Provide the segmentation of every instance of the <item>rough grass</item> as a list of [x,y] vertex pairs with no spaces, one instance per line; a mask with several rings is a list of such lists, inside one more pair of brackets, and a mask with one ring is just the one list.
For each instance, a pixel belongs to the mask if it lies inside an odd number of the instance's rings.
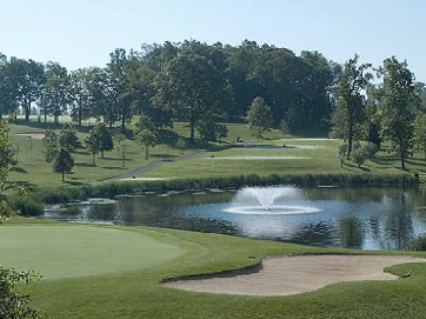
[[[213,234],[203,234],[171,230],[149,229],[141,227],[118,227],[112,230],[101,226],[91,227],[58,223],[21,220],[6,224],[2,231],[16,227],[6,239],[11,244],[15,239],[24,243],[20,229],[26,228],[30,236],[42,229],[55,237],[42,243],[47,247],[33,247],[43,254],[57,246],[65,248],[73,243],[66,242],[80,232],[84,232],[87,237],[104,239],[102,231],[110,231],[109,242],[119,238],[132,247],[124,248],[140,261],[140,268],[118,273],[113,268],[109,274],[102,274],[102,268],[106,266],[102,257],[97,261],[100,269],[98,275],[73,278],[43,280],[21,288],[33,296],[33,304],[48,313],[51,318],[249,318],[422,318],[426,310],[424,295],[426,288],[426,270],[423,264],[407,264],[393,267],[388,270],[400,276],[411,271],[411,278],[388,282],[359,282],[335,284],[315,292],[285,297],[250,297],[215,295],[188,292],[159,287],[159,281],[164,278],[199,273],[211,273],[256,263],[260,257],[268,255],[303,253],[357,253],[357,251],[314,248],[269,241],[251,240]],[[65,272],[79,253],[81,257],[93,258],[93,248],[103,246],[93,240],[86,240],[80,250],[76,250],[65,259],[50,257],[46,262],[40,258],[36,259],[39,264],[51,264]],[[137,255],[145,250],[132,243],[135,239],[154,243],[153,249],[160,248],[158,252],[147,254],[141,261]],[[5,254],[3,245],[0,251],[0,260],[22,259],[27,250],[21,247]],[[161,261],[163,245],[175,247],[183,252],[166,261]],[[120,259],[120,253],[113,249],[109,261],[114,267],[123,268],[123,263],[127,258]],[[30,239],[25,245],[34,246]],[[90,228],[94,234],[85,233]],[[425,253],[416,256],[426,257]],[[48,228],[63,230],[57,231]]]

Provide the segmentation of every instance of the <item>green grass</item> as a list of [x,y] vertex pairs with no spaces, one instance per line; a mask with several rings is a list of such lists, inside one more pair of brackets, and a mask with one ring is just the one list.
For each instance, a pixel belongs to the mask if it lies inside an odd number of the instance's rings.
[[[364,282],[342,283],[329,286],[315,292],[285,297],[252,297],[215,295],[182,291],[160,287],[159,281],[165,278],[200,273],[210,273],[249,265],[257,262],[260,257],[269,255],[303,253],[359,253],[351,250],[315,248],[269,241],[251,240],[228,236],[139,227],[112,227],[76,225],[20,219],[6,224],[1,230],[0,234],[14,249],[8,248],[6,244],[0,245],[0,259],[2,264],[13,263],[18,267],[24,264],[25,256],[32,248],[43,256],[33,258],[33,267],[46,270],[46,278],[21,288],[33,296],[33,305],[47,312],[51,318],[246,318],[422,318],[426,310],[424,295],[426,288],[426,269],[423,264],[410,264],[395,266],[390,269],[393,273],[401,275],[411,271],[413,277],[389,282]],[[81,261],[86,259],[93,266],[97,263],[97,272],[89,276],[83,270],[87,268]],[[178,252],[164,260],[164,254],[172,248]],[[80,275],[73,272],[73,263],[79,263]],[[103,251],[111,247],[108,262]],[[64,252],[70,247],[74,247],[68,255]],[[54,255],[45,260],[50,251]],[[423,252],[414,255],[426,257]],[[82,245],[76,244],[82,238]],[[74,274],[69,277],[68,270]],[[58,252],[63,247],[64,253]]]
[[[340,142],[336,140],[316,140],[279,139],[277,140],[259,141],[251,147],[242,147],[207,153],[202,157],[182,162],[176,162],[158,168],[143,175],[145,177],[180,178],[191,178],[213,176],[225,176],[247,174],[257,174],[263,176],[274,174],[360,174],[366,173],[373,174],[399,174],[403,173],[398,167],[397,160],[390,158],[384,166],[384,157],[389,158],[389,155],[381,154],[378,161],[368,161],[360,168],[349,160],[341,168],[337,153],[337,146]],[[270,149],[270,145],[278,147]]]
[[[98,155],[96,161],[96,166],[92,166],[92,156],[82,149],[73,154],[75,165],[73,169],[73,173],[66,176],[67,184],[80,184],[95,180],[103,179],[117,175],[122,174],[137,168],[146,166],[156,161],[177,157],[195,151],[193,150],[181,150],[175,149],[166,145],[159,145],[150,151],[150,156],[148,160],[145,160],[145,152],[143,148],[134,141],[127,141],[127,143],[125,167],[122,167],[121,156],[118,150],[106,151],[103,159]],[[13,144],[19,148],[18,159],[18,163],[14,171],[9,175],[9,179],[13,181],[18,181],[34,185],[57,186],[64,185],[61,181],[61,174],[54,173],[52,169],[52,165],[46,162],[44,157],[42,139],[32,139],[18,134],[33,133],[44,133],[43,129],[19,125],[11,125],[10,139]],[[79,139],[82,143],[87,133],[82,132],[78,132]]]

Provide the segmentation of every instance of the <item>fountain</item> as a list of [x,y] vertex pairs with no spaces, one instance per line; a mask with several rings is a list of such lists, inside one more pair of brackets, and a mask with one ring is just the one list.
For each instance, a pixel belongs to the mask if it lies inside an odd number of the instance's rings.
[[[289,205],[288,202],[303,198],[300,190],[292,187],[247,187],[239,190],[236,196],[230,207],[224,209],[223,212],[237,214],[268,214],[283,215],[306,214],[318,213],[322,210],[313,207],[296,205]],[[286,205],[281,204],[282,200],[286,202]]]

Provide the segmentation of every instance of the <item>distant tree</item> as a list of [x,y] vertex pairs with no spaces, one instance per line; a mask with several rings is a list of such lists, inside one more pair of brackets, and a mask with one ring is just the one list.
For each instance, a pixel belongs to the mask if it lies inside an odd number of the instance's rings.
[[142,146],[145,148],[145,160],[148,160],[149,156],[149,149],[155,147],[157,142],[157,137],[154,133],[147,129],[143,129],[137,133],[137,137],[140,144]]
[[74,166],[74,161],[70,153],[67,149],[61,148],[58,155],[55,159],[53,163],[53,171],[57,173],[61,173],[62,175],[62,180],[64,183],[65,179],[65,174],[71,173]]
[[198,120],[208,113],[215,117],[221,116],[224,112],[223,108],[225,104],[226,99],[229,94],[229,87],[224,77],[211,61],[202,56],[195,54],[180,54],[168,63],[166,68],[160,73],[156,80],[156,94],[154,100],[154,104],[164,106],[165,108],[173,111],[176,117],[183,119],[188,120],[190,124],[190,140],[194,143],[196,124]]
[[94,134],[99,140],[99,150],[101,153],[101,158],[104,158],[104,152],[113,150],[114,146],[114,144],[111,131],[106,127],[104,123],[102,123],[102,122],[95,126],[94,130]]
[[365,162],[367,160],[374,158],[374,157],[378,150],[378,146],[373,143],[369,142],[364,145],[359,144],[356,148],[354,143],[353,155],[352,157],[353,161],[358,165],[359,169]]
[[74,119],[72,120],[77,122],[79,127],[83,126],[82,125],[82,120],[88,116],[88,113],[90,94],[88,86],[88,69],[79,69],[75,71],[72,71],[69,77],[69,81],[67,89],[67,93],[68,101],[71,107],[71,117]]
[[346,143],[342,143],[338,148],[338,155],[340,162],[340,167],[342,167],[344,163],[346,157],[347,149],[347,145]]
[[372,76],[368,71],[372,64],[363,64],[358,66],[359,55],[355,55],[354,59],[349,59],[345,64],[344,69],[337,87],[337,99],[332,117],[332,122],[334,132],[334,136],[339,136],[346,140],[348,145],[347,155],[347,159],[351,158],[352,146],[354,138],[361,125],[365,119],[365,111],[364,111],[366,102],[365,95],[365,90]]
[[8,93],[7,97],[8,101],[13,100],[13,108],[19,105],[23,110],[27,122],[29,119],[33,103],[39,100],[45,79],[44,65],[35,61],[19,59],[15,57],[11,57],[9,61],[3,68],[4,81],[9,84],[7,86]]
[[45,160],[49,163],[53,162],[58,155],[59,153],[60,148],[58,136],[56,134],[54,130],[46,130],[45,133],[43,140]]
[[46,66],[46,81],[44,85],[44,103],[46,103],[47,108],[47,112],[54,115],[54,120],[57,125],[59,122],[59,117],[67,107],[68,97],[67,92],[69,79],[67,69],[63,67],[58,63],[48,62]]
[[423,151],[424,153],[424,158],[426,161],[426,113],[422,113],[424,114],[418,114],[415,119],[414,124],[414,138],[415,146],[417,151]]
[[81,147],[81,144],[76,133],[75,126],[71,123],[66,123],[61,130],[59,137],[59,142],[60,148],[65,149],[69,152],[71,153],[75,152],[76,149]]
[[228,130],[226,126],[224,125],[215,123],[211,117],[206,116],[206,117],[201,119],[197,122],[196,127],[199,133],[200,137],[200,139],[206,142],[213,142],[220,141],[228,135]]
[[395,144],[398,150],[402,169],[406,171],[406,160],[412,150],[414,142],[414,125],[415,110],[420,102],[414,93],[414,75],[408,68],[406,62],[399,62],[394,56],[385,60],[382,67],[380,68],[379,73],[383,78],[383,99],[381,104],[382,124],[382,134]]
[[92,129],[86,137],[84,141],[85,142],[85,146],[87,150],[91,155],[92,153],[92,160],[93,166],[96,166],[96,162],[95,157],[101,150],[101,140],[99,136],[97,134],[96,130]]
[[248,111],[246,119],[248,123],[250,129],[253,135],[260,138],[264,132],[270,129],[273,125],[273,115],[270,107],[266,103],[262,97],[256,97],[253,101]]
[[113,138],[114,144],[120,154],[121,162],[122,167],[125,167],[126,153],[127,146],[126,141],[126,135],[118,131],[117,131],[113,134]]
[[148,160],[149,154],[149,149],[155,147],[158,141],[158,138],[156,128],[154,124],[150,118],[146,116],[142,115],[139,121],[136,126],[137,126],[138,130],[137,131],[137,138],[139,142],[139,144],[145,148],[145,159]]

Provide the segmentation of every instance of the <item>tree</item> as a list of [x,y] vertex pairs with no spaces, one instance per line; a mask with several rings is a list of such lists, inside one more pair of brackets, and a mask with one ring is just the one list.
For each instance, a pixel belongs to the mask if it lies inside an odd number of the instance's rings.
[[81,147],[81,144],[76,133],[75,126],[71,123],[66,123],[61,130],[59,137],[59,142],[60,148],[65,149],[69,152],[71,153],[75,152],[76,149]]
[[223,113],[223,108],[229,93],[227,82],[219,71],[214,65],[213,62],[197,54],[180,54],[168,63],[167,67],[161,72],[156,81],[156,93],[154,101],[157,105],[164,105],[167,109],[172,110],[177,118],[188,120],[190,124],[190,140],[194,143],[195,135],[195,129],[197,121],[204,117],[206,113],[213,117],[220,117]]
[[53,171],[57,173],[61,173],[62,175],[62,180],[64,183],[65,179],[65,174],[71,173],[74,166],[74,161],[70,153],[67,149],[61,148],[58,155],[55,159],[53,163]]
[[93,166],[97,166],[96,165],[95,155],[99,153],[101,150],[101,142],[100,138],[97,134],[96,130],[92,129],[89,133],[89,134],[84,140],[87,151],[92,154],[92,160]]
[[145,160],[148,160],[149,154],[149,148],[154,148],[157,143],[158,140],[156,127],[150,118],[146,116],[142,115],[139,121],[136,125],[138,129],[137,136],[139,142],[144,148],[145,146]]
[[250,129],[253,135],[260,138],[264,132],[270,129],[273,125],[273,115],[270,107],[266,103],[262,97],[256,97],[253,101],[248,111],[246,119],[248,123]]
[[[0,266],[0,318],[9,318],[34,319],[41,318],[41,313],[29,305],[30,297],[27,295],[23,295],[15,290],[18,282],[27,282],[37,277],[31,272],[20,272]],[[22,190],[15,185],[7,181],[8,170],[8,166],[3,163],[0,167],[0,222],[11,215],[11,211],[4,197],[4,193],[11,188],[22,192]],[[9,130],[7,124],[1,120],[0,123],[0,154],[9,149],[10,145],[8,137]]]
[[26,121],[28,122],[33,103],[37,101],[40,96],[45,79],[44,67],[43,64],[30,60],[25,60],[12,57],[4,68],[4,81],[8,82],[9,93],[9,97],[13,97],[15,104],[21,106],[25,114]]
[[226,126],[226,125],[219,124],[215,123],[213,119],[208,116],[206,116],[206,117],[199,121],[197,123],[196,127],[199,133],[200,137],[200,139],[206,142],[213,142],[220,141],[228,135],[228,130]]
[[147,129],[144,129],[139,132],[138,133],[138,140],[141,145],[145,148],[145,160],[148,160],[149,154],[149,149],[155,147],[155,146],[157,142],[157,137],[154,133]]
[[56,134],[54,130],[48,130],[46,131],[43,139],[44,151],[46,162],[50,163],[54,161],[57,156],[58,156],[60,148],[58,136]]
[[359,169],[365,162],[367,160],[374,158],[374,157],[378,150],[378,147],[374,143],[368,142],[364,145],[359,144],[356,148],[354,143],[353,156],[353,160],[358,166]]
[[102,122],[95,126],[94,130],[94,134],[99,140],[99,150],[101,153],[101,157],[104,158],[104,152],[107,151],[113,150],[114,146],[114,144],[111,131],[106,127],[104,123],[103,124]]
[[415,144],[417,151],[423,151],[424,153],[424,158],[426,161],[426,113],[422,114],[420,114],[416,116],[414,123],[414,138]]
[[359,129],[365,118],[365,114],[364,110],[366,102],[364,92],[372,76],[372,75],[366,71],[372,66],[369,64],[362,64],[358,66],[359,55],[355,55],[354,59],[349,59],[345,64],[341,78],[337,88],[338,100],[336,101],[335,108],[333,112],[332,120],[333,130],[340,133],[337,135],[343,135],[348,144],[347,159],[350,159],[352,150],[353,141],[358,129]]
[[68,77],[67,68],[63,67],[58,63],[52,62],[48,62],[46,66],[46,82],[44,86],[44,103],[46,103],[46,111],[54,115],[54,120],[56,124],[59,124],[59,117],[66,108],[67,107],[68,97],[67,92],[69,79]]
[[414,128],[413,124],[415,115],[415,110],[419,102],[414,93],[414,74],[408,69],[406,61],[400,63],[394,56],[385,60],[379,71],[379,75],[383,77],[383,98],[381,106],[382,122],[382,134],[395,144],[398,149],[401,165],[401,169],[406,170],[406,160],[410,153],[413,146]]
[[79,69],[70,73],[67,91],[68,101],[71,106],[71,114],[73,121],[77,122],[79,127],[83,126],[82,125],[82,120],[88,116],[87,110],[89,106],[89,101],[90,93],[88,87],[88,69]]

